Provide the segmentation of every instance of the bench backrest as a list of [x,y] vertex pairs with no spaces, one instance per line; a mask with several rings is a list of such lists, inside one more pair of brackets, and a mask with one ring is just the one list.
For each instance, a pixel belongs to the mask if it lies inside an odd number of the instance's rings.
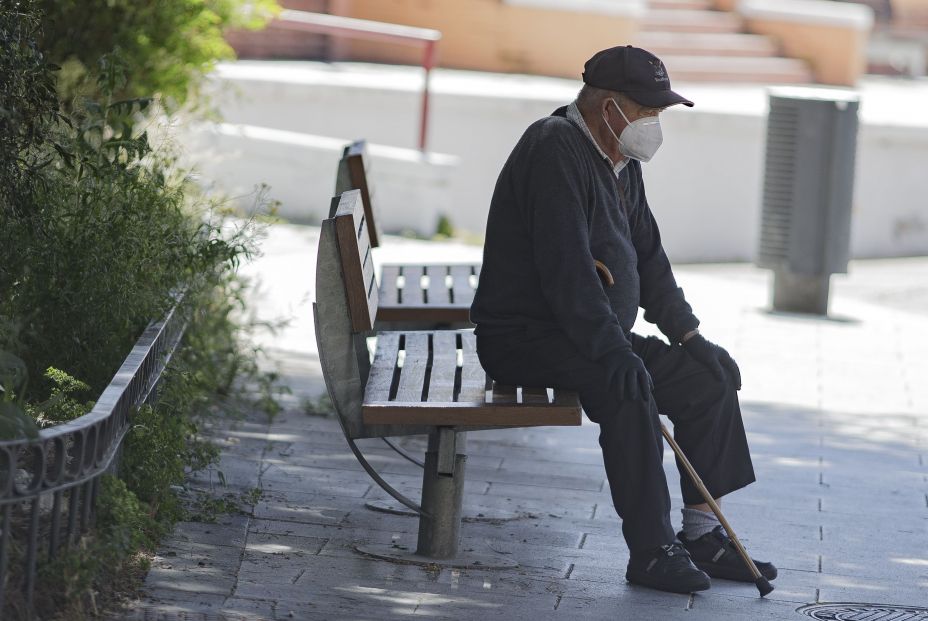
[[366,223],[360,192],[353,189],[333,199],[332,208],[333,217],[324,220],[321,227],[316,268],[316,300],[313,304],[316,337],[321,366],[329,395],[346,436],[351,439],[370,437],[395,436],[428,433],[429,427],[405,425],[364,425],[362,417],[363,398],[371,367],[367,338],[374,335],[372,330],[378,304],[378,294]]
[[[371,198],[371,190],[369,186],[370,159],[367,153],[367,148],[365,140],[357,140],[344,148],[338,167],[335,192],[336,196],[350,190],[359,190],[368,224],[368,232],[372,247],[379,247],[381,238],[375,211]],[[334,212],[330,212],[330,217],[334,217]]]
[[331,207],[338,243],[339,253],[353,332],[359,333],[373,330],[379,299],[371,247],[371,240],[368,231],[369,221],[362,206],[362,200],[359,190],[351,190],[333,198]]

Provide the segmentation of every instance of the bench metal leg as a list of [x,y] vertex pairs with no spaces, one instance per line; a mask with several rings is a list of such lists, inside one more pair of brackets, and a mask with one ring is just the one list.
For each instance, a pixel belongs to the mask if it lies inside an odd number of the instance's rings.
[[[422,505],[422,512],[435,517],[429,518],[423,516],[419,528],[419,539],[418,550],[420,554],[437,558],[451,558],[455,553],[445,556],[442,551],[447,546],[436,543],[440,533],[452,527],[448,524],[454,523],[459,532],[461,522],[486,522],[497,524],[526,517],[527,515],[490,507],[473,506],[464,508],[463,518],[460,509],[460,495],[464,487],[464,447],[465,437],[463,432],[458,432],[455,440],[446,439],[444,443],[454,445],[445,449],[443,462],[441,448],[441,437],[430,433],[425,463],[420,463],[390,442],[386,442],[402,456],[422,466],[425,471],[422,477],[422,502],[430,505]],[[398,503],[372,500],[363,504],[372,511],[420,518],[420,513]],[[443,507],[458,506],[456,515],[452,516]],[[434,453],[437,461],[430,462],[428,456]]]
[[429,435],[429,441],[426,456],[422,490],[422,506],[424,513],[420,518],[418,537],[417,555],[444,560],[456,556],[461,533],[462,505],[466,457],[463,452],[466,434],[456,434],[450,428],[441,428]]
[[464,433],[455,433],[452,428],[441,428],[430,433],[423,477],[422,504],[416,549],[414,553],[399,540],[389,545],[369,544],[356,546],[356,550],[366,555],[395,562],[454,568],[489,569],[500,569],[517,567],[518,563],[507,557],[494,554],[489,549],[482,553],[467,549],[459,554],[458,550],[461,539],[462,507],[466,458]]

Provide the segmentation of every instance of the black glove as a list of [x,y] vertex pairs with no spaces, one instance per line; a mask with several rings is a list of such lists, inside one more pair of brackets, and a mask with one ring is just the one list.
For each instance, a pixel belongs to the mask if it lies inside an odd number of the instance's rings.
[[740,370],[730,354],[723,348],[709,341],[698,333],[687,340],[681,345],[694,359],[707,366],[712,373],[721,381],[725,381],[725,371],[728,371],[736,390],[740,390],[742,384]]
[[611,380],[615,384],[620,400],[638,400],[649,401],[654,388],[653,381],[642,360],[629,348],[622,347],[610,351],[602,357],[601,361],[609,367]]

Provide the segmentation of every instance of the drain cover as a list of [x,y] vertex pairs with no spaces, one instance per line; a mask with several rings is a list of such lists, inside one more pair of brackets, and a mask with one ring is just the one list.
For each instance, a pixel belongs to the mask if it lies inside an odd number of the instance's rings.
[[797,611],[811,618],[822,621],[928,621],[928,608],[893,605],[854,603],[832,603],[828,604],[817,604],[800,607]]

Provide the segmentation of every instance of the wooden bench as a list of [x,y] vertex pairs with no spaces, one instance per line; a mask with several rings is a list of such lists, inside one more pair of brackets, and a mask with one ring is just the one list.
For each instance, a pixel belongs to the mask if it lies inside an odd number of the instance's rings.
[[[379,289],[379,305],[376,320],[381,327],[390,324],[415,324],[434,328],[437,324],[470,326],[469,311],[477,285],[481,264],[384,264],[381,269]],[[381,237],[372,200],[368,177],[369,165],[365,141],[356,141],[345,147],[338,168],[336,184],[336,195],[355,188],[361,194],[371,247],[379,247]]]
[[[368,473],[388,494],[420,515],[416,552],[406,552],[394,545],[358,547],[364,554],[419,563],[437,563],[458,567],[512,566],[511,562],[472,555],[455,559],[460,537],[466,431],[547,425],[580,425],[582,411],[576,393],[537,387],[500,386],[487,377],[477,358],[473,330],[374,332],[374,318],[378,316],[379,292],[375,282],[366,217],[359,190],[351,190],[333,199],[333,216],[322,223],[317,257],[316,298],[313,308],[320,361],[327,389],[351,450]],[[424,467],[421,506],[391,487],[367,462],[355,441],[361,438],[429,434]],[[371,361],[367,338],[376,335],[376,347]]]

